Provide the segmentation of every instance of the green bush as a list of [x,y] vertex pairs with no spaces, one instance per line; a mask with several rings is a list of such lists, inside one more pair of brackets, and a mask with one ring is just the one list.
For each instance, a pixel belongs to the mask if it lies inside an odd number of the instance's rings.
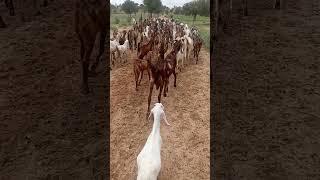
[[117,17],[115,17],[115,21],[114,22],[115,24],[119,24],[120,23],[120,19]]
[[129,25],[131,21],[131,17],[127,17],[127,21]]

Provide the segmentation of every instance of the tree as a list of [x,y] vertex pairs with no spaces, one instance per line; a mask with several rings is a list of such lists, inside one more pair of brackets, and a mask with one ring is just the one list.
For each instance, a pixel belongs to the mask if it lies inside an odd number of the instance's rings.
[[143,11],[143,16],[144,16],[146,9],[145,11],[145,7],[144,4],[140,4],[139,7],[139,8],[141,11],[142,13]]
[[147,11],[150,13],[150,14],[152,18],[152,14],[155,13],[160,13],[162,7],[162,3],[161,0],[145,0],[143,1]]
[[192,15],[193,17],[193,24],[196,19],[197,14],[198,16],[198,1],[193,1],[188,3],[187,3],[183,5],[183,13],[187,15]]
[[138,9],[137,4],[130,0],[126,0],[122,5],[121,8],[123,11],[131,17],[131,14],[137,12]]
[[116,6],[112,4],[110,4],[110,8],[112,9],[116,9]]
[[162,10],[165,14],[169,14],[170,10],[170,8],[166,6],[164,6],[163,5]]
[[135,3],[133,10],[133,12],[136,16],[136,14],[139,10],[139,4],[137,3]]
[[198,10],[198,14],[202,16],[208,16],[206,17],[210,16],[210,1],[208,0],[198,0],[197,2]]
[[174,13],[177,14],[181,14],[182,12],[182,7],[175,7],[174,9]]

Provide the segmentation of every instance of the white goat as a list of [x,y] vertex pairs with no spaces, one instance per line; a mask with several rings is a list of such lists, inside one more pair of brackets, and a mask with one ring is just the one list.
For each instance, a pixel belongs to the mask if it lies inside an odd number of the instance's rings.
[[189,29],[187,24],[185,24],[184,29],[185,30],[183,30],[186,36],[189,36],[190,34],[190,29]]
[[149,39],[149,31],[150,27],[148,26],[147,25],[144,32],[144,36],[147,37],[148,41]]
[[187,59],[189,61],[191,54],[192,51],[193,53],[194,44],[193,46],[193,41],[191,37],[185,35],[184,37],[186,41],[187,46],[186,48],[185,55],[185,59]]
[[142,150],[139,154],[137,158],[138,171],[137,180],[157,180],[157,178],[161,168],[161,150],[162,140],[160,134],[160,124],[161,116],[169,127],[170,125],[167,121],[164,111],[164,106],[160,103],[155,103],[154,107],[152,108],[149,116],[149,120],[152,114],[153,116],[154,121],[153,123],[153,127],[151,133],[148,138],[145,145]]
[[[127,62],[128,55],[127,52],[129,48],[129,42],[127,38],[123,45],[117,45],[116,48],[119,52],[120,56],[119,54],[120,59],[123,59],[123,62]],[[126,56],[126,58],[123,58],[124,53]]]
[[177,70],[179,69],[181,73],[182,66],[183,68],[184,66],[184,48],[181,47],[177,54],[176,53],[176,58],[177,62],[176,69]]
[[133,25],[137,23],[136,19],[134,18],[132,18],[132,23]]
[[[116,57],[115,53],[117,50],[117,46],[119,45],[119,41],[118,43],[117,39],[116,39],[112,41],[110,39],[110,53],[113,66],[114,64],[115,59],[116,61]],[[118,54],[120,54],[120,53],[118,50]]]

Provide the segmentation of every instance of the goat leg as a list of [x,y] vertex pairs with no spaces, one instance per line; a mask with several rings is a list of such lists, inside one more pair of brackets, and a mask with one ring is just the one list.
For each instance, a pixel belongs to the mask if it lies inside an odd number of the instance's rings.
[[138,83],[139,75],[140,75],[135,66],[134,67],[135,80],[136,86],[136,92],[138,90],[137,87],[138,87]]
[[139,83],[140,86],[141,82],[141,81],[143,77],[144,70],[141,70],[141,75]]
[[165,81],[164,79],[164,97],[168,97],[167,96],[168,89],[169,79],[166,79]]
[[176,75],[177,77],[175,70],[173,70],[174,80],[174,87],[176,87]]
[[[81,60],[81,76],[82,82],[81,91],[83,94],[87,94],[89,93],[88,80],[88,76],[90,56],[91,55],[94,44],[94,40],[87,42],[87,46],[84,45],[84,52],[85,50],[84,56]],[[81,43],[83,43],[82,41]]]
[[163,83],[160,87],[160,89],[158,97],[158,102],[161,103],[161,95],[163,88]]
[[4,28],[7,27],[7,26],[3,20],[0,14],[0,28]]
[[104,48],[106,36],[106,31],[102,31],[100,34],[100,43],[99,52],[94,63],[91,67],[90,74],[92,76],[96,76],[96,69],[100,61],[100,59],[102,55],[104,52],[105,48]]
[[148,100],[148,108],[146,116],[146,118],[148,118],[148,114],[150,109],[150,105],[152,93],[154,84],[154,80],[152,79],[151,78],[150,85],[149,93]]

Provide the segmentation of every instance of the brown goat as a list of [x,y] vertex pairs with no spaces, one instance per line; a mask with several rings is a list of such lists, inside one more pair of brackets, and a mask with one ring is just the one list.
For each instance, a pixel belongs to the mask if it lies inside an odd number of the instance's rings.
[[[141,83],[141,81],[143,77],[143,72],[146,70],[148,74],[149,80],[150,82],[150,73],[151,73],[149,68],[148,61],[150,61],[150,59],[145,60],[143,59],[135,59],[134,62],[133,67],[134,65],[134,70],[136,86],[136,91],[138,90],[137,88]],[[147,57],[149,54],[149,53],[153,53],[151,51],[148,53]]]
[[122,45],[123,45],[126,39],[126,37],[127,31],[125,30],[123,30],[122,35],[119,40],[119,44]]
[[139,59],[143,59],[144,56],[148,54],[147,53],[153,49],[153,44],[155,37],[153,34],[152,36],[147,44],[143,44],[142,46],[140,42],[140,45],[138,43],[138,57]]
[[128,36],[129,46],[130,50],[133,50],[134,42],[134,30],[132,29],[131,28],[128,32]]
[[137,49],[137,45],[138,41],[137,43],[138,39],[138,31],[136,30],[134,30],[132,34],[133,36],[133,41],[134,49]]
[[194,50],[193,48],[194,53],[194,57],[196,60],[196,65],[197,63],[199,58],[199,54],[203,43],[201,39],[199,38],[201,37],[196,36],[194,39]]
[[[160,87],[158,98],[158,102],[160,103],[161,101],[161,97],[162,91],[164,88],[164,87],[166,80],[166,63],[164,59],[164,57],[163,44],[160,45],[160,50],[159,54],[160,54],[157,59],[157,62],[154,64],[151,63],[151,59],[147,59],[148,65],[150,69],[151,74],[151,78],[149,83],[150,85],[149,86],[148,105],[147,115],[146,118],[148,118],[148,114],[150,109],[150,105],[152,94],[152,92],[155,84],[157,91]],[[166,93],[164,90],[164,95],[166,98]]]
[[82,78],[81,93],[85,94],[89,93],[88,80],[89,68],[90,56],[92,52],[97,34],[100,32],[100,43],[99,52],[94,63],[91,67],[91,73],[95,75],[95,70],[98,65],[100,58],[104,51],[104,47],[107,30],[107,20],[106,22],[108,12],[107,3],[105,0],[96,0],[93,2],[86,0],[77,0],[75,3],[75,31],[80,41],[81,45],[80,49],[81,63],[81,80]]
[[171,52],[165,57],[166,65],[166,75],[167,75],[166,79],[165,88],[165,92],[168,92],[168,87],[170,75],[173,74],[174,76],[174,87],[176,87],[176,77],[177,77],[176,73],[175,69],[176,70],[177,59],[176,58],[178,52],[181,48],[182,46],[182,42],[180,40],[176,40],[173,45],[173,48]]

